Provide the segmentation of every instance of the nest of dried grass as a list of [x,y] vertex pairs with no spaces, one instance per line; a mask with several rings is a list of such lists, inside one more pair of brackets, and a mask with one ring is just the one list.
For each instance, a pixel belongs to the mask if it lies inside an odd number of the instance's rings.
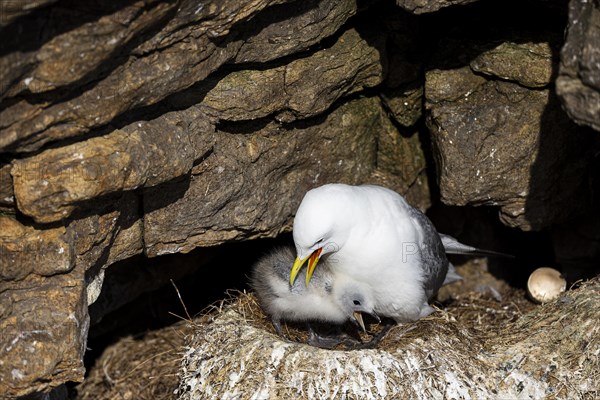
[[[506,290],[499,301],[491,296],[475,292],[459,295],[442,310],[414,324],[399,326],[391,330],[376,349],[346,351],[321,349],[277,337],[252,294],[242,293],[195,321],[195,332],[189,337],[179,373],[181,380],[178,392],[180,400],[207,399],[350,398],[374,399],[393,398],[600,398],[600,279],[595,279],[567,293],[555,302],[540,306],[533,306],[522,291]],[[304,332],[291,327],[288,333],[293,340],[304,341]]]
[[186,337],[193,333],[194,329],[192,324],[186,321],[159,330],[153,331],[139,337],[128,336],[107,347],[91,369],[83,383],[77,386],[77,399],[87,400],[148,399],[173,399],[179,382],[177,372],[181,362],[181,350],[184,345]]

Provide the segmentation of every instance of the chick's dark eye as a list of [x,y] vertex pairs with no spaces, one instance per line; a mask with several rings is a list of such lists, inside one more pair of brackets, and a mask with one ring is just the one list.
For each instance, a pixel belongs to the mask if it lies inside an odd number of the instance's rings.
[[356,300],[353,301],[354,305],[361,305],[360,301]]

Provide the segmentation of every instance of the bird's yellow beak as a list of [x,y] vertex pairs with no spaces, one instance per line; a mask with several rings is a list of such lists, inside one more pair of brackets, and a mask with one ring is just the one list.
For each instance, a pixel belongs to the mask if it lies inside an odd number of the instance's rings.
[[320,255],[322,251],[322,247],[313,252],[310,256],[303,259],[297,257],[292,267],[290,275],[290,285],[293,285],[297,275],[305,262],[308,260],[308,264],[305,283],[307,287],[309,283],[319,259]]

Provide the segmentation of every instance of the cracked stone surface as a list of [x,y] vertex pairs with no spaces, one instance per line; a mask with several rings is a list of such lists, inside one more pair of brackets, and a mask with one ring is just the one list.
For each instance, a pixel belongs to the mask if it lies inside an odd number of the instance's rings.
[[570,117],[578,123],[591,127],[600,132],[600,52],[598,43],[600,43],[600,3],[592,1],[574,0],[569,3],[569,23],[565,43],[562,49],[559,76],[556,82],[556,89]]
[[564,112],[551,86],[553,73],[558,64],[556,42],[551,34],[546,40],[535,35],[524,38],[522,32],[509,32],[505,41],[492,47],[483,45],[481,39],[466,42],[450,38],[433,62],[426,74],[425,92],[427,116],[426,120],[433,142],[442,201],[450,205],[491,205],[499,207],[500,219],[507,225],[525,230],[538,230],[568,221],[591,210],[589,179],[588,173],[598,141],[571,121]]
[[[598,129],[596,108],[597,2],[571,1],[569,30],[563,47],[563,27],[538,17],[554,10],[566,18],[565,4],[544,0],[531,11],[522,5],[508,13],[491,2],[450,1],[264,0],[177,1],[133,0],[111,3],[40,0],[1,3],[0,11],[0,203],[0,397],[40,395],[84,378],[83,360],[89,325],[134,297],[188,272],[184,267],[171,271],[159,255],[197,251],[199,266],[223,243],[276,236],[291,229],[294,212],[306,190],[328,182],[380,183],[405,195],[410,203],[424,210],[439,196],[446,204],[493,206],[504,224],[524,230],[547,230],[552,238],[557,262],[573,269],[598,264],[597,209],[590,194],[598,191],[599,136],[571,121]],[[106,267],[124,268],[148,257],[158,270],[142,272],[140,281],[116,282]],[[535,17],[520,28],[515,21]]]

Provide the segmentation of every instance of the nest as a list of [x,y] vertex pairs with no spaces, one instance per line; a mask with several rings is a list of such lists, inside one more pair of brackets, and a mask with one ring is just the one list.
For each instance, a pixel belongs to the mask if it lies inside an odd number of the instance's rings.
[[103,400],[150,399],[172,399],[179,382],[177,374],[178,368],[181,362],[181,351],[185,342],[185,338],[192,334],[194,327],[190,322],[184,321],[163,329],[153,331],[138,337],[128,336],[107,347],[91,369],[84,382],[76,387],[77,399]]
[[526,300],[524,292],[511,289],[503,293],[501,301],[495,296],[472,291],[455,297],[441,310],[415,323],[400,325],[392,329],[376,349],[356,350],[324,350],[304,344],[305,332],[293,327],[288,328],[289,341],[278,337],[251,293],[242,293],[217,307],[210,313],[194,321],[194,333],[189,337],[179,372],[180,382],[178,393],[180,400],[197,399],[359,398],[364,399],[407,398],[600,398],[600,279],[594,279],[567,293],[552,303],[536,306]]

